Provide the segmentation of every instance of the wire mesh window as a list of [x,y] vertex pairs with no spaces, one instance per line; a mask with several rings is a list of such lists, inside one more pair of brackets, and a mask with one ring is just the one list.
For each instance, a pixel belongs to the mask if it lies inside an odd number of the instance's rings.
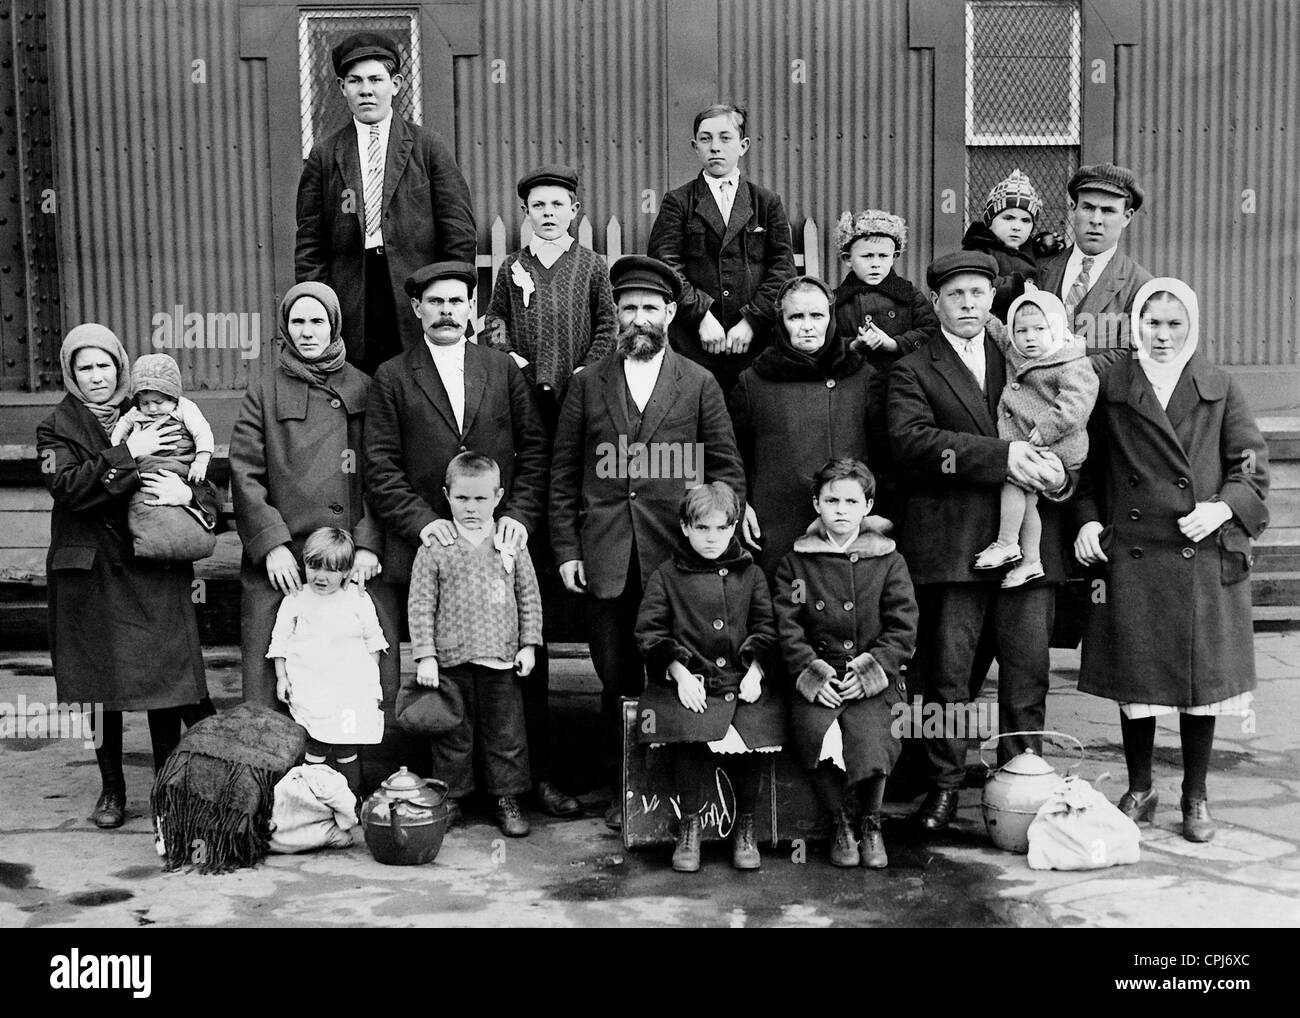
[[351,34],[362,31],[383,33],[396,43],[399,56],[399,71],[405,80],[394,101],[394,113],[416,124],[422,123],[421,94],[421,56],[418,8],[330,8],[301,11],[299,21],[300,110],[303,158],[307,157],[316,141],[329,136],[348,122],[350,113],[338,86],[331,55],[333,47]]
[[1081,117],[1081,24],[1078,0],[971,0],[966,5],[966,68],[967,223],[981,217],[987,192],[1016,167],[1029,176],[1045,204],[1036,229],[1064,229],[1068,217],[1063,184],[1078,165]]

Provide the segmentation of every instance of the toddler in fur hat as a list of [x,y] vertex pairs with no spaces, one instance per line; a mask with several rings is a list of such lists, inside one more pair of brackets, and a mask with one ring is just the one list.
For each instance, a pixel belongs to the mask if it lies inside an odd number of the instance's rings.
[[215,448],[213,431],[196,404],[182,395],[181,375],[177,363],[170,355],[157,353],[138,356],[132,367],[133,406],[121,416],[111,435],[112,445],[120,445],[140,428],[154,425],[161,420],[168,419],[180,424],[181,432],[173,450],[159,466],[184,474],[184,466],[188,463],[188,480],[198,482],[205,480],[208,467]]

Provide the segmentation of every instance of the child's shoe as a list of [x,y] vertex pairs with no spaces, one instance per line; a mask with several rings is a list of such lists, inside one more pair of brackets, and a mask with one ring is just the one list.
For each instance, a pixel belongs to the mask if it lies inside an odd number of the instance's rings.
[[996,569],[1019,562],[1023,556],[1018,543],[1003,544],[996,540],[978,554],[971,567],[976,570],[991,570]]
[[834,816],[834,834],[830,854],[831,864],[838,867],[855,867],[859,865],[858,845],[853,833],[853,819],[846,810],[840,810]]
[[756,844],[754,817],[752,813],[739,815],[732,837],[733,841],[733,867],[739,870],[758,870],[761,866],[761,857]]
[[498,798],[496,817],[496,821],[502,833],[510,837],[522,837],[527,835],[531,828],[528,820],[523,814],[515,796],[507,795]]
[[881,817],[878,812],[865,816],[863,824],[862,837],[859,847],[861,865],[868,868],[885,868],[889,865],[883,837]]
[[696,813],[681,818],[677,842],[672,858],[672,866],[675,871],[688,873],[697,872],[701,865],[701,819]]
[[1032,562],[1025,559],[1012,568],[1001,581],[1001,589],[1014,589],[1044,577],[1045,572],[1041,562]]

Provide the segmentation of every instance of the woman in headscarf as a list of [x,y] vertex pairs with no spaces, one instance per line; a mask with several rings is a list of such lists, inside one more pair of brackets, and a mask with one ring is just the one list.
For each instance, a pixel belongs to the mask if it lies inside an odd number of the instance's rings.
[[319,527],[337,527],[349,531],[357,547],[351,581],[362,585],[376,602],[377,614],[392,651],[381,657],[380,666],[386,706],[391,709],[397,690],[399,665],[393,613],[380,584],[366,585],[380,570],[382,531],[363,499],[360,455],[369,377],[346,361],[338,298],[332,288],[319,282],[301,282],[290,289],[280,303],[276,362],[247,392],[232,434],[230,453],[232,495],[243,552],[241,567],[241,643],[244,701],[278,708],[275,670],[266,656],[280,600],[303,587],[302,550],[307,537]]
[[1255,677],[1250,586],[1251,540],[1267,526],[1267,446],[1239,388],[1228,374],[1210,365],[1200,352],[1196,293],[1179,279],[1156,278],[1146,283],[1135,296],[1132,315],[1133,353],[1100,366],[1100,392],[1090,423],[1090,450],[1082,476],[1075,555],[1083,565],[1103,565],[1105,581],[1093,602],[1083,644],[1079,689],[1118,701],[1130,785],[1118,804],[1134,820],[1153,820],[1159,800],[1152,778],[1152,758],[1157,716],[1178,711],[1183,762],[1182,831],[1187,841],[1209,841],[1215,830],[1207,805],[1206,779],[1217,715],[1248,713]]
[[126,515],[132,493],[141,488],[159,505],[187,506],[208,530],[216,526],[216,491],[206,482],[189,483],[170,471],[141,472],[138,464],[144,457],[171,452],[180,435],[178,426],[165,417],[158,425],[139,429],[121,445],[112,446],[108,439],[130,394],[130,367],[125,349],[112,331],[99,324],[82,324],[69,331],[59,351],[66,396],[37,428],[37,449],[43,477],[54,501],[47,566],[48,612],[51,653],[59,699],[61,703],[96,705],[91,713],[102,789],[90,819],[102,829],[122,826],[126,804],[122,754],[123,710],[147,710],[155,768],[159,768],[179,741],[182,718],[193,720],[208,695],[192,591],[193,571],[190,562],[140,560],[134,556]]
[[770,580],[777,566],[815,515],[808,495],[814,472],[829,459],[850,458],[870,464],[868,432],[873,431],[872,447],[880,448],[880,416],[870,413],[873,371],[834,328],[833,291],[822,281],[809,275],[789,279],[778,293],[775,340],[741,375],[728,400],[737,442],[746,469],[749,497],[741,532],[746,543],[761,549],[757,560]]

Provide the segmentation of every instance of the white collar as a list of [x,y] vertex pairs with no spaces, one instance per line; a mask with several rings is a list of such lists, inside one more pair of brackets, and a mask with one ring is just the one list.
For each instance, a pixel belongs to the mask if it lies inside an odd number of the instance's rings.
[[1088,257],[1094,260],[1089,273],[1089,287],[1094,286],[1118,250],[1118,244],[1096,255],[1085,255],[1076,244],[1072,247],[1062,280],[1069,279],[1072,285],[1082,269],[1083,258]]
[[661,349],[648,360],[634,360],[627,357],[623,357],[623,362],[625,373],[643,375],[651,372],[658,373],[663,361],[666,348]]
[[422,337],[435,362],[439,362],[463,366],[467,337],[462,336],[457,342],[449,345],[440,345],[435,343],[426,336]]
[[368,143],[368,138],[371,126],[378,126],[381,140],[386,143],[392,122],[393,114],[391,108],[389,114],[382,120],[373,125],[365,123],[354,117],[353,121],[359,140],[364,144]]
[[543,252],[553,252],[556,248],[561,253],[567,252],[574,242],[574,237],[566,232],[553,241],[543,239],[535,233],[530,238],[528,244],[529,252],[540,259]]
[[983,352],[986,330],[982,329],[980,333],[968,340],[954,334],[941,325],[941,332],[953,346],[960,352],[964,352],[978,350]]
[[716,190],[723,182],[730,182],[733,186],[738,184],[740,176],[740,170],[738,166],[728,174],[722,177],[717,177],[704,172],[703,175],[710,187]]

